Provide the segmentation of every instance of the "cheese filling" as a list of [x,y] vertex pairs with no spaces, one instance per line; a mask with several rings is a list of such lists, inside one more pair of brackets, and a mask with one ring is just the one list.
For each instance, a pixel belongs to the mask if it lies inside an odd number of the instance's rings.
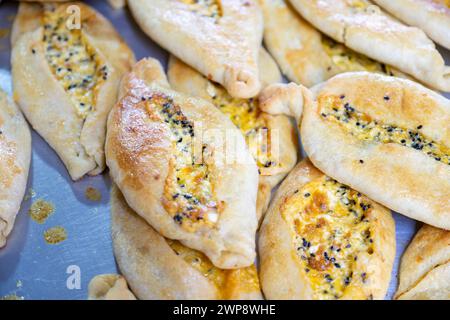
[[348,48],[342,44],[336,42],[332,39],[322,34],[322,45],[325,51],[330,58],[333,64],[338,68],[341,73],[345,72],[362,71],[366,71],[371,72],[380,73],[392,76],[393,74],[391,67],[382,63],[378,62],[352,50]]
[[[348,132],[360,140],[386,144],[393,143],[417,150],[436,160],[445,164],[450,165],[450,149],[444,145],[425,136],[420,130],[424,127],[420,125],[413,129],[404,128],[391,124],[385,124],[357,110],[347,102],[344,101],[344,97],[329,96],[321,99],[319,104],[322,106],[321,117],[326,120],[336,122]],[[387,96],[383,99],[388,100]]]
[[213,282],[218,289],[222,299],[229,299],[231,294],[236,292],[237,286],[242,293],[249,292],[258,291],[260,290],[259,281],[256,268],[254,265],[245,268],[226,270],[215,267],[206,256],[202,253],[184,246],[180,242],[166,239],[166,240],[175,253],[191,266],[198,271],[209,280]]
[[[166,178],[164,197],[164,207],[177,223],[187,230],[192,231],[198,227],[205,224],[211,226],[215,224],[218,220],[222,204],[215,200],[213,183],[212,182],[210,169],[204,161],[195,161],[194,156],[194,124],[184,115],[179,106],[176,105],[171,98],[161,95],[153,95],[146,100],[148,110],[162,121],[167,124],[170,130],[173,150],[173,156],[170,161],[168,177]],[[203,155],[206,155],[207,147],[203,146]]]
[[202,16],[209,17],[215,19],[216,21],[222,16],[222,12],[220,0],[178,0],[188,5],[190,10]]
[[368,275],[364,272],[359,272],[354,268],[360,254],[373,254],[373,243],[370,225],[367,215],[372,209],[366,198],[359,193],[340,183],[328,177],[323,176],[308,183],[287,198],[281,209],[281,214],[291,228],[293,239],[293,245],[297,256],[303,266],[306,275],[310,282],[313,292],[314,299],[340,299],[348,290],[354,292],[367,281]]
[[44,28],[43,40],[45,48],[45,56],[53,74],[69,95],[76,108],[77,114],[84,119],[95,109],[97,92],[99,87],[108,77],[108,68],[100,58],[93,47],[89,44],[88,40],[81,29],[77,29],[69,30],[66,26],[66,17],[64,13],[55,9],[51,6],[45,6],[42,23]]
[[258,106],[258,100],[253,98],[247,99],[243,99],[231,97],[221,86],[208,82],[208,86],[207,90],[211,98],[214,105],[230,118],[233,123],[242,133],[246,139],[247,145],[251,146],[250,151],[259,168],[268,168],[280,166],[280,163],[275,160],[272,151],[272,147],[271,130],[269,129],[261,111]]

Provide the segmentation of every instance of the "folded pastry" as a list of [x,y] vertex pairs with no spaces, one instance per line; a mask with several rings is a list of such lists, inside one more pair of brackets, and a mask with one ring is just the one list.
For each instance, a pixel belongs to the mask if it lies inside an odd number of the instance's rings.
[[263,94],[261,105],[264,111],[288,113],[292,109],[304,107],[301,125],[301,136],[304,149],[316,167],[340,182],[348,185],[389,208],[412,218],[440,228],[450,229],[450,126],[450,101],[438,94],[412,81],[370,73],[362,72],[338,75],[324,83],[313,88],[311,97],[303,87],[297,87],[297,96],[298,106],[292,103],[284,111],[278,97],[279,93],[295,92],[295,85],[268,87]]
[[183,61],[197,70],[210,79],[224,86],[233,97],[248,98],[255,96],[260,90],[260,86],[258,70],[258,54],[262,39],[263,23],[261,11],[255,0],[229,0],[225,1],[211,0],[194,1],[190,0],[129,0],[128,4],[133,15],[140,26],[153,40]]
[[304,300],[319,299],[383,299],[387,292],[395,255],[395,224],[389,210],[349,187],[338,182],[319,171],[307,159],[298,164],[283,182],[272,201],[261,228],[259,243],[261,285],[266,299],[297,299]]
[[99,275],[95,277],[90,281],[88,291],[88,299],[91,300],[137,300],[133,293],[129,289],[127,283],[124,277],[114,274],[105,274],[103,275]]
[[264,16],[264,42],[270,52],[276,60],[285,75],[292,81],[310,87],[318,83],[322,82],[339,73],[355,71],[367,71],[405,77],[406,75],[392,67],[369,58],[352,50],[323,34],[313,27],[298,14],[286,0],[259,0]]
[[424,225],[418,232],[404,253],[401,262],[400,268],[399,287],[396,295],[396,299],[435,300],[437,299],[450,300],[450,232],[445,230],[439,229],[426,225]]
[[374,2],[397,18],[410,25],[415,26],[421,29],[434,41],[450,50],[450,38],[449,34],[450,26],[450,2],[446,0],[374,0]]
[[450,67],[446,66],[444,60],[431,41],[421,29],[404,25],[384,12],[377,6],[367,0],[291,0],[292,4],[303,17],[320,30],[335,40],[358,52],[366,55],[371,58],[392,66],[412,76],[422,82],[438,90],[450,92]]
[[[260,174],[257,201],[257,215],[259,220],[266,210],[270,200],[272,190],[296,164],[297,158],[297,137],[295,127],[287,116],[273,116],[260,111],[257,98],[243,99],[231,97],[223,87],[210,81],[205,77],[176,58],[172,56],[169,61],[168,77],[171,85],[175,90],[203,98],[209,101],[230,118],[233,123],[240,129],[245,138],[259,169]],[[263,86],[273,83],[281,82],[281,75],[274,61],[265,50],[261,50],[260,57],[260,75]]]
[[[72,179],[76,180],[87,174],[93,175],[101,173],[105,167],[104,147],[107,116],[111,108],[117,99],[117,90],[122,74],[129,70],[134,60],[133,54],[108,21],[91,7],[79,2],[72,2],[63,4],[29,4],[21,3],[14,25],[12,35],[13,48],[12,53],[12,72],[15,97],[28,120],[58,154],[67,168]],[[75,3],[80,12],[71,7]],[[81,20],[77,22],[78,12]]]
[[253,264],[255,256],[255,234],[257,225],[256,208],[256,197],[258,185],[258,169],[245,143],[244,138],[228,117],[207,101],[179,93],[171,89],[159,62],[153,59],[141,60],[122,81],[122,97],[112,110],[109,120],[106,146],[107,162],[113,179],[123,193],[129,205],[162,235],[205,253],[215,266],[226,269],[244,267]]
[[174,299],[179,300],[194,299],[262,299],[256,267],[253,265],[242,269],[226,270],[220,269],[213,265],[207,257],[198,251],[189,248],[176,241],[167,239],[160,235],[128,206],[118,188],[113,187],[112,196],[112,233],[114,252],[120,271],[126,278],[131,289],[139,299]]
[[7,237],[12,230],[16,216],[19,210],[26,188],[31,156],[31,138],[29,129],[22,115],[16,106],[7,96],[4,92],[0,90],[0,248],[5,247]]

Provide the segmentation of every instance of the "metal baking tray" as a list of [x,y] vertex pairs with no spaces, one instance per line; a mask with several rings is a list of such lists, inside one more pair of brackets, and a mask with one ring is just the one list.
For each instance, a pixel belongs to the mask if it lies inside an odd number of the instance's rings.
[[[95,177],[89,177],[77,182],[72,182],[64,166],[55,153],[39,135],[33,132],[33,154],[28,186],[29,195],[25,199],[6,247],[0,250],[0,297],[11,296],[27,299],[86,299],[88,284],[92,277],[101,274],[118,272],[113,253],[110,233],[109,192],[111,184],[108,173]],[[166,66],[167,62],[167,53],[147,37],[137,26],[128,10],[113,10],[106,1],[92,1],[84,1],[94,7],[109,19],[134,51],[137,59],[149,56],[157,58]],[[11,27],[18,4],[9,0],[0,4],[0,87],[11,93],[9,36],[5,34]],[[398,214],[394,213],[396,224],[397,254],[387,298],[391,298],[397,286],[397,274],[399,260],[405,248],[414,234],[418,226],[415,221]],[[39,224],[30,219],[28,210],[33,202],[39,199],[43,199],[54,204],[55,211],[43,225]],[[68,236],[66,240],[56,245],[47,244],[44,239],[44,231],[55,226],[61,226],[66,229]],[[85,192],[87,187],[93,187],[100,191],[102,196],[101,201],[95,202],[86,199]],[[450,51],[440,50],[448,60]]]

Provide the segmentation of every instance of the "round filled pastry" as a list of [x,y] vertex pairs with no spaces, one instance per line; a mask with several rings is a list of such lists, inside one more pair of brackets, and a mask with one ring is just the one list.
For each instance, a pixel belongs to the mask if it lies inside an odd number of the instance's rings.
[[307,160],[303,160],[293,170],[281,185],[272,202],[261,227],[259,243],[260,263],[260,281],[266,299],[298,299],[302,300],[343,299],[384,299],[390,281],[395,253],[395,225],[390,211],[360,193],[320,172]]
[[[211,102],[215,107],[228,116],[236,127],[240,129],[255,160],[260,174],[257,199],[257,216],[260,221],[268,207],[273,189],[289,172],[295,165],[297,161],[297,135],[295,127],[291,119],[284,115],[273,116],[260,110],[258,97],[248,99],[234,98],[220,85],[211,81],[172,55],[169,61],[168,76],[170,84],[175,90],[200,97]],[[281,82],[282,78],[279,70],[274,60],[265,50],[261,48],[259,61],[261,82],[264,87],[270,84]]]
[[11,59],[14,94],[15,99],[32,126],[50,145],[57,153],[67,168],[72,180],[78,180],[87,174],[92,175],[100,174],[105,168],[105,159],[104,148],[107,116],[117,99],[117,89],[122,75],[130,69],[135,60],[132,52],[108,20],[92,8],[81,2],[66,2],[62,3],[21,3],[14,23],[11,37],[13,46]]
[[425,224],[417,233],[403,255],[401,262],[399,274],[399,286],[395,298],[402,300],[450,300],[450,231],[439,229]]
[[4,92],[0,90],[0,248],[5,247],[7,237],[11,232],[25,192],[30,165],[31,153],[31,137],[28,125],[17,107]]
[[216,267],[227,269],[246,267],[255,263],[255,237],[257,225],[256,202],[258,183],[258,169],[241,133],[228,117],[207,101],[177,92],[171,89],[160,63],[153,59],[144,59],[136,64],[131,71],[122,81],[121,98],[111,112],[108,123],[106,151],[108,165],[112,179],[118,186],[130,206],[164,237],[180,241],[183,245],[203,252]]
[[[118,188],[114,186],[111,198],[112,226],[112,233],[114,252],[120,271],[127,281],[131,290],[138,299],[164,300],[169,299],[183,300],[212,299],[262,299],[257,272],[255,265],[239,269],[225,270],[218,268],[201,252],[188,248],[178,241],[165,238],[158,233],[129,207]],[[110,277],[98,279],[91,287],[92,297],[112,299],[132,298],[122,278]]]

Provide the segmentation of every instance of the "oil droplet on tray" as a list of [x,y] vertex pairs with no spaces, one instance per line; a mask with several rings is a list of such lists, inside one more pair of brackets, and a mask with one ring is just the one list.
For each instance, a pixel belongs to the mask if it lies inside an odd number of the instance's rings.
[[33,203],[29,210],[29,214],[34,221],[40,224],[43,224],[52,213],[53,215],[54,209],[54,208],[53,204],[42,199],[38,199],[37,201]]
[[63,227],[57,226],[58,227],[53,227],[49,229],[44,232],[44,237],[45,241],[49,244],[57,244],[67,239],[67,233],[65,229]]
[[4,296],[0,298],[0,300],[24,300],[24,297],[17,296],[16,294],[11,294]]
[[102,196],[100,191],[97,189],[93,187],[88,187],[85,192],[85,195],[88,200],[97,202],[101,201]]

